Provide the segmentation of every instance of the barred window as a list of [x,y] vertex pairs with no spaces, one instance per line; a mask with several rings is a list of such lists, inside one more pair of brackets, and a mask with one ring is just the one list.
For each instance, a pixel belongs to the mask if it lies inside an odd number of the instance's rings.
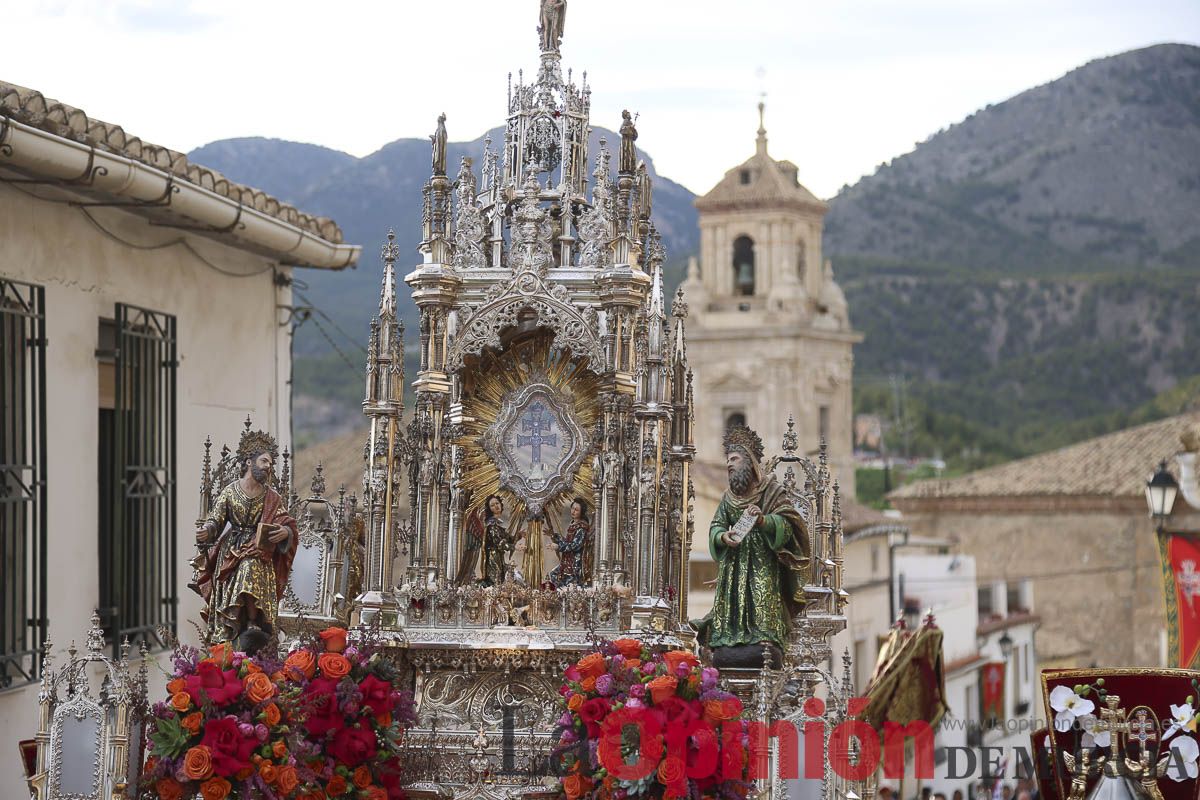
[[176,587],[176,319],[172,315],[117,303],[115,318],[100,325],[101,393],[99,408],[99,544],[101,575],[101,607],[115,648],[126,638],[135,644],[144,640],[152,649],[166,646],[158,631],[160,627],[175,633],[178,601]]
[[47,626],[46,513],[47,475],[46,471],[45,310],[44,287],[0,278],[0,689],[37,679]]

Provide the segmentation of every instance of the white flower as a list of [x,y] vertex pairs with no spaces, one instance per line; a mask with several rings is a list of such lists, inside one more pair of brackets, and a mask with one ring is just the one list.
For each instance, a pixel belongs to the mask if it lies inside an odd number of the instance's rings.
[[1190,702],[1179,705],[1170,705],[1172,720],[1162,739],[1164,742],[1178,732],[1186,730],[1191,731],[1196,731],[1196,714]]
[[1061,732],[1069,731],[1078,717],[1092,712],[1095,707],[1092,701],[1081,696],[1066,686],[1058,686],[1050,694],[1050,705],[1057,713],[1054,721],[1055,729]]
[[1076,716],[1076,721],[1084,732],[1082,738],[1082,746],[1086,748],[1095,747],[1108,748],[1111,741],[1111,735],[1108,730],[1096,731],[1098,720],[1094,714],[1089,713]]
[[1170,745],[1171,752],[1167,767],[1167,776],[1178,782],[1196,778],[1200,771],[1197,762],[1200,757],[1200,748],[1195,739],[1189,736],[1181,736],[1172,741]]

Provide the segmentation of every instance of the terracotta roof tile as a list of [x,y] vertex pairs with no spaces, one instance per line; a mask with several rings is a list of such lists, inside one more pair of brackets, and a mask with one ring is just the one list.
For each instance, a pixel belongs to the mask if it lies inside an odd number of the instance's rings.
[[1109,434],[1052,451],[971,473],[954,479],[916,481],[890,493],[891,500],[999,497],[1099,496],[1137,499],[1143,495],[1146,482],[1161,459],[1169,457],[1181,449],[1180,438],[1183,433],[1200,422],[1200,412],[1191,412]]
[[270,216],[281,220],[333,244],[341,244],[344,238],[340,227],[331,219],[308,214],[257,189],[230,181],[218,172],[190,162],[185,154],[145,142],[129,135],[119,126],[90,118],[81,110],[45,97],[35,90],[0,81],[0,114],[56,135],[126,157],[157,168]]
[[[800,205],[821,214],[827,210],[827,205],[798,182],[796,165],[788,161],[776,161],[765,152],[759,152],[742,164],[728,171],[720,182],[706,194],[696,199],[693,204],[701,211],[714,210],[729,206],[750,207],[761,205]],[[743,182],[742,177],[744,171],[749,171],[749,183]]]

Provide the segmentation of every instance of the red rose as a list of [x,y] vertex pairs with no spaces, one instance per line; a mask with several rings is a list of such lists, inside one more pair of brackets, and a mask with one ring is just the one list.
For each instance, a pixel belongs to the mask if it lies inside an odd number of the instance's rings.
[[699,717],[692,703],[676,695],[667,697],[663,701],[656,703],[655,708],[664,714],[666,723],[672,725],[681,725],[686,724]]
[[242,683],[234,669],[223,670],[213,662],[206,661],[199,664],[196,673],[185,678],[186,692],[197,706],[201,705],[205,696],[219,707],[227,705],[235,700],[242,693]]
[[382,765],[377,771],[376,778],[378,783],[387,793],[388,800],[402,800],[404,793],[401,787],[401,767],[398,759],[393,758]]
[[581,719],[585,724],[590,738],[597,738],[600,734],[600,724],[610,711],[612,704],[611,700],[599,697],[590,699],[583,703],[578,713]]
[[360,728],[344,728],[336,732],[328,751],[337,761],[351,768],[355,767],[373,757],[376,752],[376,740],[374,732]]
[[590,722],[598,722],[604,718],[608,713],[611,707],[612,703],[609,699],[600,697],[587,700],[579,710],[579,716],[585,723]]
[[331,731],[341,730],[345,724],[344,716],[339,709],[336,696],[337,681],[327,678],[316,678],[309,682],[302,700],[307,712],[303,724],[310,734],[321,738]]
[[209,720],[205,726],[203,737],[200,744],[208,748],[211,754],[213,772],[220,776],[231,776],[248,766],[257,741],[254,737],[242,735],[239,731],[237,717],[228,716],[222,718]]
[[392,696],[392,685],[388,682],[381,680],[373,675],[369,675],[359,683],[359,690],[362,694],[362,703],[363,707],[369,708],[374,715],[380,716],[391,711],[393,707]]

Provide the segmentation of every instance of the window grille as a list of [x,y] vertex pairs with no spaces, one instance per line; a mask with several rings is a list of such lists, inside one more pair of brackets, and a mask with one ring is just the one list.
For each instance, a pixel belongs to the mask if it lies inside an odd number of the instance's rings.
[[36,679],[40,668],[40,652],[46,636],[47,581],[46,558],[47,538],[46,403],[45,351],[46,347],[44,287],[23,283],[0,277],[0,689]]
[[134,643],[144,641],[152,648],[166,647],[158,628],[176,632],[177,593],[176,492],[176,319],[172,315],[117,303],[114,323],[115,335],[114,405],[109,432],[101,431],[101,469],[107,471],[109,500],[103,504],[100,529],[101,601],[114,648],[127,638]]

